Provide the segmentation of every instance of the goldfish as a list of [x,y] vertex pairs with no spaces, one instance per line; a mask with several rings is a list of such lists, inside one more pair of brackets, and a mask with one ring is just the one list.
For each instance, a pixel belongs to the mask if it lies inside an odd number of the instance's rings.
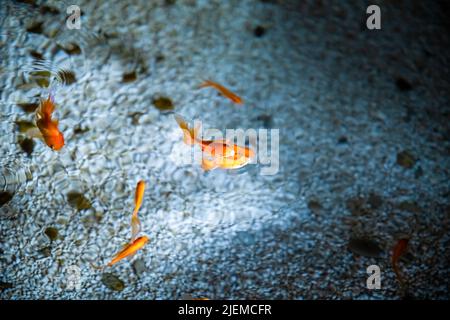
[[135,206],[132,215],[131,222],[132,232],[131,241],[134,241],[137,235],[141,230],[141,224],[137,214],[141,206],[145,189],[145,183],[142,179],[137,183],[136,187],[135,196],[135,201],[134,199]]
[[207,80],[200,84],[199,88],[212,87],[217,90],[224,96],[231,100],[233,103],[238,104],[243,104],[243,100],[237,95],[229,90],[223,86],[217,83],[210,80]]
[[133,256],[136,252],[142,248],[149,240],[150,239],[146,236],[142,236],[125,246],[122,250],[118,252],[108,264],[107,266],[109,267],[115,264],[125,258]]
[[175,119],[180,127],[183,131],[183,139],[186,144],[190,145],[197,144],[201,147],[202,153],[202,168],[206,171],[212,170],[216,168],[229,169],[235,169],[240,168],[246,165],[254,158],[255,154],[252,149],[245,147],[239,146],[223,139],[211,140],[204,140],[198,137],[198,132],[201,128],[197,127],[191,128],[182,116],[175,114]]
[[58,120],[52,118],[52,114],[55,108],[54,98],[50,95],[46,100],[41,100],[39,106],[36,110],[35,119],[36,117],[36,125],[39,131],[30,131],[29,134],[34,137],[42,138],[47,145],[53,150],[57,151],[61,149],[64,145],[64,137],[62,133],[58,128]]
[[400,273],[398,269],[398,264],[397,266],[398,261],[402,255],[406,252],[409,240],[410,239],[403,238],[398,241],[396,245],[393,249],[392,256],[392,266],[395,273],[398,279],[401,284],[403,283],[403,280]]

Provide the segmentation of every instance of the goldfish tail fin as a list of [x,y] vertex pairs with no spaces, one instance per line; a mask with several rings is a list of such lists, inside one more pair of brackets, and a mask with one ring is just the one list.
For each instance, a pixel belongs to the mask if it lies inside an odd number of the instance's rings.
[[200,89],[203,88],[213,86],[213,82],[211,80],[207,79],[205,80],[200,84],[198,88]]
[[54,111],[55,107],[53,95],[49,94],[49,97],[45,100],[41,100],[41,102],[39,106],[36,111],[37,118],[39,119],[43,118],[46,119],[50,119],[52,114]]
[[132,234],[131,235],[131,242],[133,242],[136,238],[139,233],[140,233],[141,229],[141,223],[137,215],[133,215],[131,221]]
[[199,129],[197,126],[194,128],[189,127],[189,125],[186,121],[181,115],[177,114],[173,115],[179,126],[183,131],[183,140],[186,144],[190,145],[194,144],[194,143],[197,138],[197,134]]

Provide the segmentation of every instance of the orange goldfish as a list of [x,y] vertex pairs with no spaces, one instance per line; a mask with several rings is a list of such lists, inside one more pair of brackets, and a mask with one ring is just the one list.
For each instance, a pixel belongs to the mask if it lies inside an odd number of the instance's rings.
[[243,102],[241,98],[223,86],[217,83],[210,80],[205,80],[199,87],[199,88],[212,87],[219,91],[222,95],[226,97],[236,104],[243,104]]
[[141,230],[141,224],[137,214],[141,206],[145,189],[145,182],[141,179],[137,184],[135,194],[135,206],[132,215],[131,222],[132,232],[131,241],[134,241],[137,235]]
[[49,147],[56,151],[60,150],[64,145],[64,139],[63,134],[59,131],[58,126],[58,120],[52,120],[52,114],[55,108],[55,105],[53,97],[50,94],[47,100],[41,100],[40,104],[36,111],[36,123],[38,130],[39,128],[40,133],[34,134],[34,136],[41,137]]
[[109,267],[115,264],[121,260],[125,258],[133,256],[136,252],[140,249],[149,241],[148,237],[144,236],[142,236],[127,245],[120,251],[115,255],[113,259],[109,262],[107,266]]
[[190,145],[194,144],[198,144],[201,148],[203,156],[202,159],[202,168],[206,171],[217,168],[228,169],[235,169],[240,168],[248,164],[252,160],[255,155],[254,151],[249,148],[240,146],[233,144],[226,140],[221,139],[215,140],[204,140],[198,137],[198,132],[200,128],[196,127],[191,129],[184,118],[176,114],[175,118],[178,124],[183,131],[184,136],[183,139],[185,143]]
[[398,279],[401,284],[403,283],[403,280],[400,273],[398,269],[398,265],[397,264],[400,257],[406,252],[409,240],[410,239],[403,238],[398,241],[396,245],[393,249],[392,258],[392,266],[395,273]]

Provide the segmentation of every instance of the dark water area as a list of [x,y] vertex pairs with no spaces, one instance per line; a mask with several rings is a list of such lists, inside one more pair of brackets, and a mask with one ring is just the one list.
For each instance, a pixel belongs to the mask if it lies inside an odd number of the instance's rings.
[[[260,1],[144,0],[122,1],[3,1],[0,10],[0,294],[2,300],[23,299],[180,299],[193,298],[226,299],[449,299],[450,140],[448,3],[444,1],[379,1],[381,29],[367,28],[369,1],[307,1],[285,0]],[[139,180],[146,181],[139,213],[140,233],[132,233],[136,187]],[[125,247],[130,250],[140,236],[149,238],[135,253],[113,264],[109,262]],[[371,265],[381,272],[380,288],[368,286]],[[179,118],[202,130],[182,133]],[[45,116],[45,104],[55,104],[50,121]],[[202,88],[208,78],[216,83]]]

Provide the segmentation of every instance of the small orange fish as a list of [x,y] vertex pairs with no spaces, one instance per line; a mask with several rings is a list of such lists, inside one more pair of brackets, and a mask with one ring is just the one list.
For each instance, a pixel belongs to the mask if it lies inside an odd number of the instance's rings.
[[243,104],[243,102],[241,98],[237,95],[229,90],[223,86],[217,83],[210,80],[205,80],[199,87],[199,88],[212,87],[219,91],[222,95],[226,97],[236,104]]
[[137,214],[141,206],[145,189],[145,182],[141,179],[137,184],[135,194],[135,206],[132,214],[131,223],[132,230],[131,241],[135,240],[137,235],[141,230],[141,224]]
[[403,238],[398,241],[396,245],[393,249],[392,256],[392,266],[397,278],[401,284],[403,284],[403,280],[399,271],[398,266],[398,261],[402,255],[406,252],[409,240],[410,239]]
[[140,249],[149,241],[148,237],[144,236],[141,236],[129,244],[124,247],[120,252],[115,255],[113,259],[109,262],[107,266],[109,267],[115,264],[121,260],[125,258],[133,256],[136,252]]
[[248,164],[252,160],[255,155],[254,151],[251,149],[246,147],[242,147],[222,139],[214,140],[203,140],[197,136],[200,128],[191,128],[182,116],[175,114],[175,118],[178,124],[183,131],[184,136],[183,139],[185,143],[190,145],[197,144],[201,147],[203,157],[202,158],[202,168],[206,171],[217,168],[228,169],[235,169],[240,168]]
[[47,100],[41,100],[40,104],[36,111],[36,125],[40,132],[41,136],[47,145],[53,150],[57,151],[61,149],[64,145],[64,139],[63,134],[59,131],[58,126],[58,120],[52,120],[52,114],[55,108],[55,105],[53,97],[50,94]]

